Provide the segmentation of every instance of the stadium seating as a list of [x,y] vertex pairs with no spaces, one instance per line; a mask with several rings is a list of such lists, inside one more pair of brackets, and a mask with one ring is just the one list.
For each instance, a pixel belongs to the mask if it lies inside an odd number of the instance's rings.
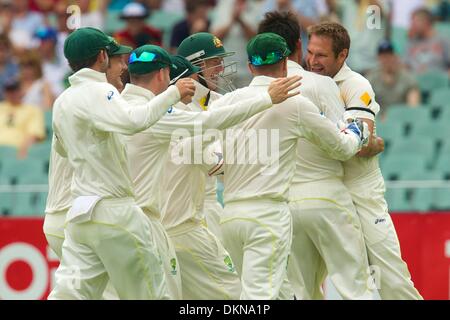
[[431,91],[441,88],[443,88],[448,87],[449,83],[449,79],[447,74],[445,72],[441,72],[431,71],[433,72],[428,72],[417,76],[418,83],[421,91],[424,95],[425,98],[429,95]]
[[450,188],[440,188],[435,191],[435,194],[434,201],[433,205],[435,209],[440,210],[449,210],[450,208]]
[[392,153],[384,159],[381,163],[381,168],[383,175],[386,180],[397,180],[410,171],[418,170],[423,171],[427,170],[428,161],[428,157],[422,154],[418,154],[412,157],[410,154],[400,154]]
[[386,200],[388,204],[389,213],[390,212],[394,212],[409,211],[412,209],[411,204],[407,199],[405,190],[403,189],[388,189],[385,195]]
[[430,96],[429,105],[433,107],[441,107],[439,108],[448,107],[450,108],[450,87],[443,87],[432,91]]

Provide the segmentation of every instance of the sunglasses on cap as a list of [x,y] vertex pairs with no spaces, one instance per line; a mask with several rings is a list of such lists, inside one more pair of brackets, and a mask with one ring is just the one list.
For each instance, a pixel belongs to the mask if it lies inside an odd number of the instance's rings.
[[162,59],[157,59],[159,58],[157,54],[150,52],[142,52],[138,58],[135,51],[130,55],[128,63],[131,64],[137,62],[160,62],[168,64],[166,62],[161,60]]
[[274,64],[280,61],[286,57],[286,55],[287,51],[283,52],[279,51],[275,51],[268,54],[267,54],[265,59],[264,59],[259,55],[254,55],[250,57],[250,63],[255,66],[267,65]]

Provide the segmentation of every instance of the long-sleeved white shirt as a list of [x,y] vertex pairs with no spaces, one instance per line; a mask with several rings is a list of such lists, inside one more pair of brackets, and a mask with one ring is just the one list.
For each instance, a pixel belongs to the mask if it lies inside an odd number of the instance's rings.
[[[237,135],[228,130],[224,144],[224,187],[224,197],[225,203],[234,201],[245,200],[270,199],[278,201],[286,201],[288,197],[288,190],[294,173],[297,142],[300,137],[304,137],[315,143],[339,160],[348,159],[356,153],[359,149],[360,142],[358,137],[352,133],[348,134],[339,130],[335,124],[321,115],[317,107],[307,99],[301,96],[296,96],[266,111],[254,116],[233,129],[242,129],[241,133],[234,131]],[[274,78],[259,76],[254,78],[249,87],[239,89],[224,96],[224,103],[229,103],[265,93]],[[248,142],[254,140],[250,147]]]
[[53,127],[56,138],[55,148],[62,156],[66,155],[74,171],[74,176],[71,187],[72,197],[95,195],[104,198],[113,198],[134,197],[133,186],[129,173],[127,157],[121,135],[131,135],[146,129],[157,122],[167,111],[170,106],[179,101],[180,96],[177,87],[172,87],[154,99],[150,103],[131,107],[121,96],[115,87],[107,83],[106,75],[91,69],[86,68],[77,72],[69,78],[71,86],[62,93],[55,102],[53,110]]
[[[162,188],[163,182],[168,180],[167,174],[162,174],[165,163],[171,159],[169,152],[170,145],[178,141],[179,136],[185,137],[197,135],[201,136],[202,132],[208,129],[224,129],[247,119],[257,113],[265,110],[272,105],[271,97],[266,94],[259,97],[237,103],[233,105],[225,106],[213,112],[208,111],[200,112],[189,112],[173,108],[153,126],[142,132],[125,138],[131,174],[135,188],[137,204],[158,218],[160,215],[160,199],[167,191]],[[152,92],[144,88],[130,84],[127,84],[121,96],[131,105],[139,106],[156,98]],[[189,183],[188,188],[198,187]],[[180,183],[188,183],[180,179]]]
[[[346,110],[344,116],[346,119],[359,118],[375,121],[376,116],[380,110],[380,106],[375,99],[375,94],[368,80],[358,73],[353,71],[345,64],[335,76],[334,80],[338,86],[345,104]],[[364,177],[373,176],[370,174],[379,170],[378,156],[369,158],[356,156],[344,163],[344,181],[348,184],[355,182],[359,182]],[[375,125],[374,127],[374,135],[376,132]]]
[[49,187],[45,212],[47,214],[51,214],[63,211],[69,209],[72,203],[72,198],[70,188],[73,176],[73,170],[68,161],[68,159],[63,157],[56,152],[55,147],[55,137],[53,137],[50,158],[48,180]]

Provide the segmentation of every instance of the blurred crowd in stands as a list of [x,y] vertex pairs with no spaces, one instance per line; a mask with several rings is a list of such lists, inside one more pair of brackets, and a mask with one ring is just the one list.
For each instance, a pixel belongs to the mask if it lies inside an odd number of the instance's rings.
[[414,107],[423,103],[418,81],[419,75],[427,73],[441,73],[450,76],[450,2],[431,0],[146,0],[139,1],[117,0],[0,0],[0,145],[17,147],[19,159],[26,157],[28,148],[34,143],[48,140],[44,113],[49,113],[55,99],[65,88],[70,69],[63,55],[63,43],[73,26],[92,26],[103,30],[114,36],[118,42],[135,47],[148,43],[160,45],[175,53],[180,42],[192,33],[209,31],[221,38],[227,50],[237,52],[231,59],[239,62],[234,81],[237,88],[249,84],[245,49],[247,41],[254,36],[259,22],[265,12],[275,10],[289,10],[296,13],[303,31],[303,53],[307,55],[307,27],[321,21],[330,20],[340,22],[349,30],[352,42],[348,64],[356,71],[363,73],[371,82],[383,111],[382,119],[391,105],[404,104]]

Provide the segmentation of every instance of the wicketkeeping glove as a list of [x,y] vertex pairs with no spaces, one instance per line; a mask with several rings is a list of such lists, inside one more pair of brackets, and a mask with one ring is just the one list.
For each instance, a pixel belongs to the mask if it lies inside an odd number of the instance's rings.
[[352,132],[352,133],[357,135],[359,138],[361,142],[361,146],[363,147],[368,145],[369,141],[370,134],[368,126],[365,122],[359,119],[354,119],[353,121],[348,124],[347,125],[343,131],[348,132]]

